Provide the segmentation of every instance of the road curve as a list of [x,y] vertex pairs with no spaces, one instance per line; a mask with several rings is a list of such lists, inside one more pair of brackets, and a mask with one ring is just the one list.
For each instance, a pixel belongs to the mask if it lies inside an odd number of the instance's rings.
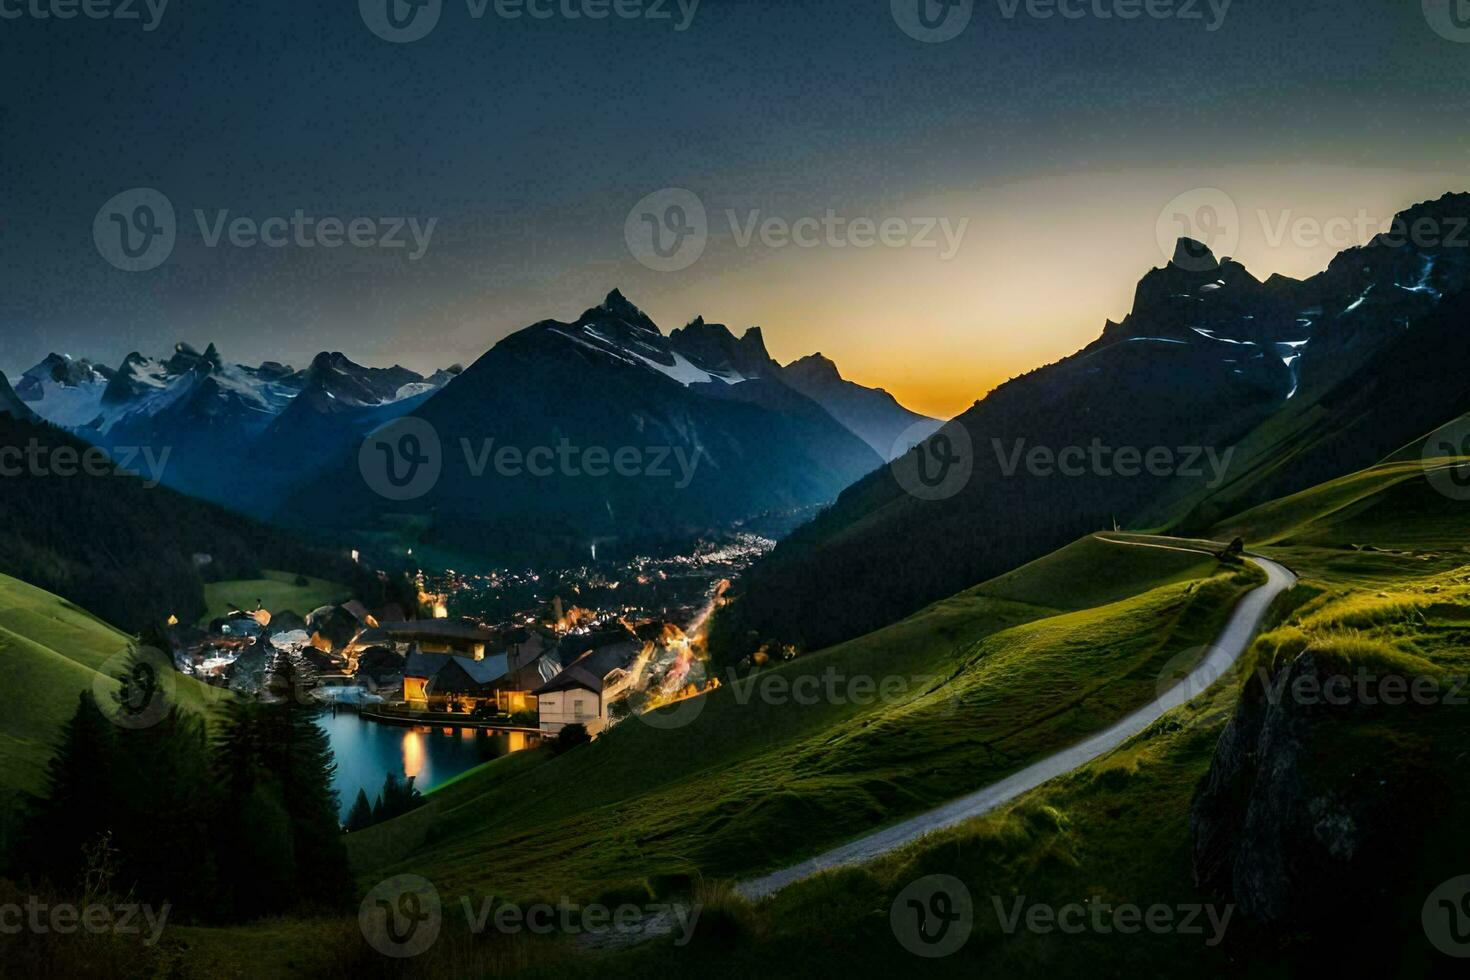
[[[988,812],[1058,776],[1063,775],[1107,753],[1139,733],[1169,711],[1193,699],[1220,678],[1248,647],[1273,600],[1296,582],[1296,575],[1279,563],[1257,556],[1246,556],[1266,573],[1268,581],[1243,596],[1202,663],[1157,699],[1099,733],[1071,747],[1039,761],[998,782],[935,809],[843,845],[801,863],[736,885],[737,892],[751,901],[767,898],[786,886],[826,870],[862,864],[924,836]],[[1156,543],[1102,538],[1121,545],[1207,552],[1199,549],[1164,543],[1168,538]]]

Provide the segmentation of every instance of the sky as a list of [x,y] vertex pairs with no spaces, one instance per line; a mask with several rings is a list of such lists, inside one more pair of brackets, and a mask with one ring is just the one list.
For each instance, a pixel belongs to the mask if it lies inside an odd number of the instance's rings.
[[[473,360],[507,334],[543,318],[572,319],[616,286],[668,331],[699,315],[739,331],[758,324],[778,361],[822,351],[850,377],[935,416],[955,415],[1002,381],[1071,353],[1128,312],[1138,278],[1164,261],[1183,230],[1244,262],[1254,274],[1311,275],[1413,202],[1470,187],[1470,22],[1461,30],[1444,0],[1149,0],[1163,16],[1120,17],[1144,0],[1059,0],[1071,17],[1046,0],[789,0],[429,0],[424,11],[390,0],[406,35],[386,20],[388,0],[151,0],[128,5],[140,19],[41,16],[55,0],[0,0],[0,368],[13,375],[54,350],[115,364],[131,351],[162,355],[177,341],[217,345],[230,361],[306,363],[320,349],[423,371]],[[145,254],[134,260],[117,251],[123,230]],[[160,199],[174,214],[166,237]]]

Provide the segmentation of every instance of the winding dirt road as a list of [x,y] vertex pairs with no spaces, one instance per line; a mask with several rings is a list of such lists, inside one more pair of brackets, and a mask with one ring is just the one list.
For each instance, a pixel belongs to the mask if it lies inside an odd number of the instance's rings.
[[[1088,739],[1042,760],[998,782],[942,806],[843,845],[795,865],[736,885],[737,892],[752,901],[768,897],[790,884],[827,870],[865,863],[931,833],[984,814],[1053,779],[1091,762],[1138,734],[1169,711],[1193,699],[1225,674],[1250,644],[1273,600],[1296,582],[1296,575],[1279,563],[1257,556],[1246,556],[1266,573],[1268,581],[1243,596],[1204,660],[1192,672],[1153,701]],[[1126,540],[1104,537],[1106,541],[1123,546],[1153,547],[1208,553],[1199,548],[1172,542],[1172,539]]]

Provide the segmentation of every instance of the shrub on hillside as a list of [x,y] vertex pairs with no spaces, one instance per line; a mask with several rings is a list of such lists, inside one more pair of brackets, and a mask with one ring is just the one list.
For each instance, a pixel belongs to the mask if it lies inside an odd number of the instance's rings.
[[591,738],[585,726],[580,724],[572,724],[564,726],[551,744],[551,748],[554,755],[561,755],[579,746],[590,742]]

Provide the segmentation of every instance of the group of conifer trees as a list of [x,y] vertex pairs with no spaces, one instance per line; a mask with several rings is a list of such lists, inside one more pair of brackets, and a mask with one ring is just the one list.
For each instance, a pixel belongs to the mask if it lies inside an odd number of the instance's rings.
[[[14,863],[22,873],[64,889],[83,889],[89,881],[106,880],[113,891],[139,902],[170,903],[174,921],[239,922],[274,914],[341,907],[353,894],[332,779],[335,766],[326,733],[315,723],[316,708],[303,698],[289,696],[255,700],[230,697],[209,719],[169,701],[150,705],[157,722],[140,727],[117,724],[118,703],[102,703],[90,692],[83,692],[48,767],[46,790],[27,819]],[[284,659],[273,667],[272,689],[292,692],[300,687],[299,667]],[[122,675],[133,680],[147,674],[137,654]],[[146,692],[148,698],[165,698],[162,689]],[[112,694],[113,701],[138,693]]]

